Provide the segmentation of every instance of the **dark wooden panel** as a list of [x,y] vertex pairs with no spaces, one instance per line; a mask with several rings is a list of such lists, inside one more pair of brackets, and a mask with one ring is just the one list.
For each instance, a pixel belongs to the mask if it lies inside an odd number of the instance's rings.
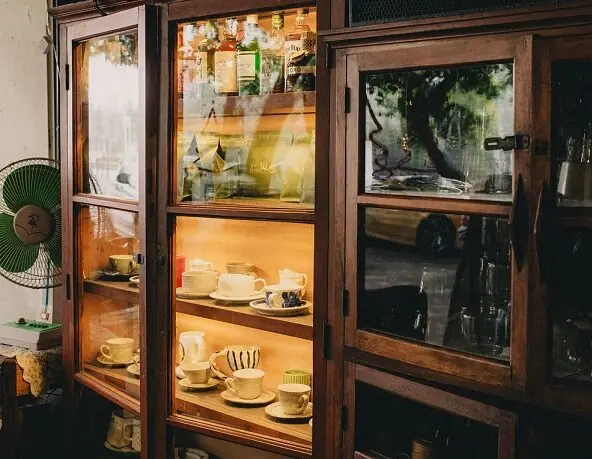
[[274,9],[283,9],[301,6],[312,6],[314,3],[310,0],[250,0],[248,3],[240,0],[229,0],[222,2],[218,0],[189,0],[171,3],[169,6],[169,20],[175,20],[197,18],[202,18],[214,16],[220,16],[250,12],[259,10]]

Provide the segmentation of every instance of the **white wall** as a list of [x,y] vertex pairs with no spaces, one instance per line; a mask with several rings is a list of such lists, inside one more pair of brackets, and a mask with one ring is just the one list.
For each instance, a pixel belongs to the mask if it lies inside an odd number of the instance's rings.
[[[46,22],[46,0],[0,0],[0,169],[14,161],[28,157],[47,157],[49,153],[48,141],[47,88],[47,59],[43,53]],[[17,286],[0,277],[0,323],[20,317],[35,318],[42,299],[42,292]]]

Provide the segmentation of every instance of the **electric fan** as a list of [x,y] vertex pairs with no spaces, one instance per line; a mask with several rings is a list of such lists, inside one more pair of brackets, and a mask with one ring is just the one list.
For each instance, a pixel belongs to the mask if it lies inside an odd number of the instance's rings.
[[59,166],[56,161],[45,158],[33,158],[15,162],[0,170],[0,275],[12,282],[28,288],[52,288],[61,285],[61,221],[60,198],[60,175]]

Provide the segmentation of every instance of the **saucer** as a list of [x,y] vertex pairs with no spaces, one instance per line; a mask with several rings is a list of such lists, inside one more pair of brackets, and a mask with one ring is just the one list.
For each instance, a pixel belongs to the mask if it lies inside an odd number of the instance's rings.
[[276,399],[276,394],[271,390],[265,388],[257,398],[249,400],[240,398],[233,392],[229,390],[225,390],[220,394],[223,399],[229,402],[237,404],[246,405],[259,405],[266,404]]
[[140,371],[140,367],[136,364],[135,363],[126,367],[128,372],[129,373],[136,376],[140,376],[141,372]]
[[203,293],[193,292],[188,290],[184,287],[179,287],[176,289],[176,293],[177,297],[184,299],[199,299],[208,298],[210,297],[210,293]]
[[284,413],[283,409],[280,402],[276,402],[266,406],[265,411],[268,415],[278,420],[290,420],[307,419],[312,417],[313,410],[312,409],[312,403],[309,402],[307,407],[303,413],[294,415]]
[[302,305],[294,307],[280,308],[273,308],[266,305],[265,300],[259,300],[250,302],[250,307],[255,310],[259,313],[263,315],[285,317],[301,315],[308,313],[310,309],[311,303],[307,301],[303,301]]
[[214,378],[210,378],[207,383],[191,383],[188,378],[186,378],[179,381],[179,384],[184,388],[188,390],[206,390],[214,387],[218,385],[220,381]]
[[231,303],[249,303],[255,300],[259,300],[265,298],[265,292],[255,293],[252,295],[240,297],[230,297],[219,294],[217,291],[210,294],[209,297],[218,300]]
[[109,444],[107,440],[105,440],[104,445],[108,450],[118,453],[139,456],[141,452],[135,450],[129,446],[127,446],[120,448],[115,447],[110,444]]
[[139,286],[140,284],[140,277],[138,276],[134,276],[129,279],[129,281],[130,283],[136,286]]
[[96,358],[97,362],[101,364],[101,365],[113,367],[125,367],[130,365],[135,364],[133,357],[128,362],[120,363],[114,362],[106,358],[101,354],[99,354]]

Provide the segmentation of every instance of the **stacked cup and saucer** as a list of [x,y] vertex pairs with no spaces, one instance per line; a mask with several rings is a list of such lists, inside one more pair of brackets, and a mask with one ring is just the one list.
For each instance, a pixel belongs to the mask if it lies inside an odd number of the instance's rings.
[[179,298],[188,299],[193,299],[208,298],[210,294],[216,290],[217,286],[219,273],[212,269],[212,263],[204,260],[196,259],[190,262],[190,270],[182,273],[182,286],[176,289],[176,293]]
[[[256,300],[264,299],[265,295],[266,280],[260,278],[256,278],[252,273],[244,272],[240,272],[240,270],[231,269],[231,264],[227,264],[227,270],[230,272],[219,275],[217,290],[210,294],[210,298],[227,303],[244,304]],[[245,264],[244,270],[252,269],[253,265]]]
[[280,271],[280,283],[275,285],[269,285],[265,287],[265,298],[250,302],[250,307],[260,314],[274,316],[294,316],[306,314],[310,312],[311,303],[303,299],[307,280],[306,274],[299,273],[286,269]]

